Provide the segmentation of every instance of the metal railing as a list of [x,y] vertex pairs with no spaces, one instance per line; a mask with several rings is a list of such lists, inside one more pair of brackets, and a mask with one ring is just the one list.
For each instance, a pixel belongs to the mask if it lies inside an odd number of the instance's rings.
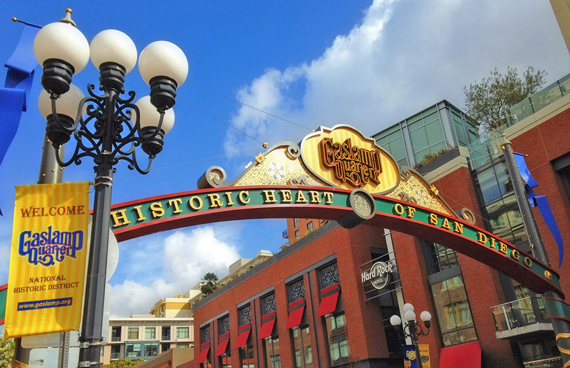
[[532,95],[510,108],[509,115],[507,116],[508,124],[512,125],[520,121],[547,106],[570,92],[570,74],[560,79],[536,93]]
[[111,353],[111,357],[112,361],[114,359],[120,359],[120,352],[113,352]]
[[501,145],[502,141],[500,136],[506,128],[515,124],[545,107],[562,97],[570,93],[570,73],[540,91],[527,98],[510,108],[507,114],[507,123],[488,133],[483,135],[477,140],[471,143],[467,146],[470,153],[472,171],[492,161],[493,159],[502,155]]
[[546,316],[544,300],[539,297],[529,297],[517,300],[492,307],[492,311],[497,332],[511,330],[515,328],[522,327],[538,323],[548,323],[549,321]]

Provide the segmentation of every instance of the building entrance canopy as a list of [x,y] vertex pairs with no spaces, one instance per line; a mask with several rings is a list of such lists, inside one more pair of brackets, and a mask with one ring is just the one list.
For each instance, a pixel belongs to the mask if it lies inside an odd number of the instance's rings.
[[332,129],[324,128],[306,137],[300,145],[290,142],[280,143],[259,154],[256,159],[237,179],[226,183],[226,172],[220,167],[210,167],[198,182],[199,190],[153,197],[115,205],[111,212],[111,226],[118,240],[125,240],[165,230],[222,221],[268,218],[315,218],[335,220],[344,227],[351,228],[362,223],[392,229],[438,243],[462,253],[502,272],[538,293],[550,290],[562,295],[558,274],[549,267],[513,245],[489,232],[474,225],[475,219],[470,210],[463,210],[459,216],[444,202],[436,188],[425,181],[420,174],[409,168],[400,168],[390,154],[352,127],[337,126]]

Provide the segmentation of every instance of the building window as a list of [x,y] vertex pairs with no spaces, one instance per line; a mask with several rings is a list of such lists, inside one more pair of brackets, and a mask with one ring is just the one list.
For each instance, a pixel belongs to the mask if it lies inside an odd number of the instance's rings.
[[457,256],[457,252],[452,249],[448,248],[436,243],[427,243],[428,268],[428,272],[432,274],[446,270],[446,269],[454,267],[459,265],[458,257]]
[[221,356],[220,357],[220,367],[223,368],[231,368],[231,359],[230,354],[225,354]]
[[301,231],[297,230],[295,232],[295,238],[298,239],[300,238],[300,232]]
[[409,165],[406,152],[401,129],[399,124],[396,125],[380,133],[377,139],[377,143],[389,152],[397,160],[399,165],[404,166]]
[[153,357],[158,355],[159,345],[159,343],[157,342],[155,343],[145,343],[144,348],[144,356],[147,357]]
[[181,339],[185,339],[189,338],[189,327],[177,327],[176,331],[177,335],[177,338]]
[[126,351],[125,358],[129,359],[142,357],[141,356],[141,350],[142,344],[140,343],[127,343],[126,346]]
[[131,340],[138,340],[139,338],[139,328],[137,327],[129,327],[128,330],[128,339]]
[[310,232],[312,232],[314,228],[313,227],[313,222],[311,221],[307,223],[307,230]]
[[111,341],[116,342],[121,340],[121,327],[112,327],[112,334]]
[[177,346],[177,348],[188,348],[190,347],[189,343],[179,343],[175,346]]
[[121,358],[120,353],[120,345],[111,345],[111,360],[119,359]]
[[310,337],[310,331],[308,327],[303,327],[299,328],[293,328],[291,335],[293,342],[293,346],[295,353],[295,368],[313,368],[313,363],[311,342]]
[[311,364],[313,361],[312,351],[312,347],[310,346],[308,346],[306,351],[305,358],[305,363],[307,364]]
[[239,349],[241,368],[255,368],[254,359],[253,344],[249,343],[244,347]]
[[161,340],[165,340],[167,341],[171,339],[170,334],[170,327],[162,327],[162,336]]
[[412,149],[414,153],[414,161],[418,163],[422,162],[425,158],[437,153],[441,150],[447,149],[447,144],[444,137],[443,127],[436,107],[433,107],[407,120],[408,128]]
[[[221,340],[221,336],[223,336],[230,333],[230,323],[229,316],[225,316],[218,321],[218,349],[220,349]],[[231,368],[231,348],[229,348],[229,341],[226,346],[224,352],[216,351],[216,355],[219,355],[219,367],[224,368]],[[229,338],[229,336],[223,338],[225,339]]]
[[267,368],[281,368],[280,352],[279,341],[278,337],[274,338],[270,337],[265,339],[263,344],[264,348],[266,364]]
[[463,281],[462,276],[457,276],[431,285],[434,300],[444,346],[451,346],[463,343],[477,340],[477,335],[474,324],[467,295]]
[[145,339],[149,340],[153,340],[157,337],[155,337],[156,333],[156,328],[154,327],[146,327],[145,330]]
[[331,361],[331,365],[336,365],[348,361],[349,354],[348,337],[345,315],[343,313],[339,315],[332,315],[326,318],[326,324],[327,338],[329,349],[329,356]]
[[294,227],[298,227],[298,218],[294,218]]
[[164,352],[170,350],[171,346],[170,343],[165,343],[161,345],[161,352]]

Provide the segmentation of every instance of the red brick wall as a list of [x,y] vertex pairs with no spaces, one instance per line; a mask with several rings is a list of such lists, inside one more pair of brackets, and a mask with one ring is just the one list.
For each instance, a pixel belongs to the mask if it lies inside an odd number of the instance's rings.
[[[289,244],[292,244],[302,238],[308,235],[309,231],[306,225],[310,222],[314,223],[313,224],[313,231],[323,226],[328,222],[328,220],[316,219],[298,218],[298,224],[296,227],[294,224],[294,219],[287,219],[287,225]],[[295,233],[297,229],[300,236],[297,240]]]
[[[277,324],[280,334],[280,345],[282,366],[287,366],[293,362],[291,343],[289,331],[285,332],[288,314],[288,305],[286,285],[284,279],[313,265],[331,255],[336,253],[341,283],[341,295],[344,305],[349,339],[350,355],[360,359],[388,357],[387,345],[382,327],[382,318],[377,303],[366,303],[360,278],[360,265],[370,260],[370,247],[385,247],[383,240],[383,230],[375,227],[361,226],[356,229],[348,230],[339,227],[320,237],[300,250],[289,255],[270,267],[255,275],[245,282],[224,292],[194,312],[196,330],[202,323],[229,309],[231,331],[230,344],[232,359],[238,360],[239,350],[233,349],[237,336],[237,305],[244,300],[273,286],[275,290],[277,310]],[[318,272],[314,270],[304,276],[307,303],[306,310],[310,329],[314,360],[317,358],[316,339],[313,327],[313,313],[318,311],[319,303]],[[319,349],[321,360],[326,367],[328,363],[328,352],[324,343],[325,327],[322,318],[318,318],[316,322],[320,342]],[[257,323],[259,329],[261,320],[259,301],[256,301]],[[196,332],[196,347],[200,344],[200,334]],[[257,349],[257,336],[254,336],[254,349]],[[312,286],[312,299],[310,297],[309,278]],[[217,344],[217,333],[213,345]],[[258,349],[263,349],[260,341]]]
[[394,248],[398,263],[398,269],[404,295],[405,302],[413,304],[417,317],[423,311],[428,310],[432,315],[432,325],[430,334],[426,337],[419,337],[419,344],[429,344],[431,366],[435,367],[439,367],[439,352],[442,347],[442,341],[432,296],[430,286],[428,280],[428,275],[423,254],[419,240],[409,235],[393,231],[392,238],[394,244]]

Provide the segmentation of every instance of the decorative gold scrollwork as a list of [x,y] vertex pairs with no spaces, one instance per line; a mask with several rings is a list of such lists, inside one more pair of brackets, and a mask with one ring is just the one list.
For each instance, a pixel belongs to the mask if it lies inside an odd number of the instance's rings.
[[476,222],[475,214],[469,209],[465,208],[462,209],[458,211],[458,216],[462,219],[472,224],[475,224]]

